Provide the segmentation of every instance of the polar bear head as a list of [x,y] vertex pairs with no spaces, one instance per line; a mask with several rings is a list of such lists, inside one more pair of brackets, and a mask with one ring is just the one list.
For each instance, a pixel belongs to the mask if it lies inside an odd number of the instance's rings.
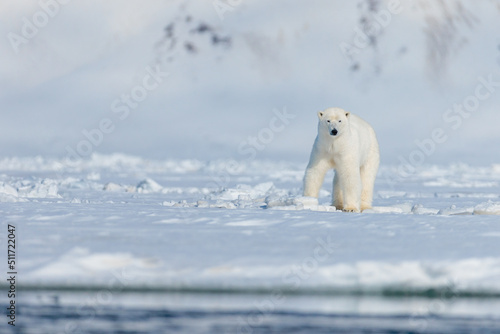
[[344,133],[349,129],[349,121],[350,113],[340,108],[328,108],[328,109],[318,112],[319,121],[318,130],[320,132],[326,133],[334,137],[338,137]]

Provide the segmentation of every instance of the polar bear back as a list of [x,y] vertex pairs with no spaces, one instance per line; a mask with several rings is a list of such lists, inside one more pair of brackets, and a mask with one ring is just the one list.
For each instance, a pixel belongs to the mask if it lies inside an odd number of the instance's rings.
[[378,143],[376,137],[375,131],[370,124],[360,117],[356,115],[351,113],[349,119],[352,135],[358,137],[359,149],[360,165],[364,165],[368,157],[373,154],[378,154],[379,150]]

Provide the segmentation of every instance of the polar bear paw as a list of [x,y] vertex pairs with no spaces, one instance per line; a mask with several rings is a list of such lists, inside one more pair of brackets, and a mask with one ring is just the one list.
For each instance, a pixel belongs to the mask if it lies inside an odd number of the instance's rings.
[[342,209],[343,212],[353,212],[358,213],[361,211],[358,208],[350,206],[347,206]]

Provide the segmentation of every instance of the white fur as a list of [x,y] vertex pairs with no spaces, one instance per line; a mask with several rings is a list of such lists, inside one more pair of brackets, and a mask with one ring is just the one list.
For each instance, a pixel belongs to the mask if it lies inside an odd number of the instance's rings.
[[359,117],[340,108],[329,108],[318,113],[319,120],[318,132],[304,177],[304,196],[315,197],[317,198],[326,173],[330,169],[335,169],[335,173],[333,185],[333,205],[339,210],[359,212],[372,207],[373,189],[380,159],[379,154],[379,148],[375,132],[369,124]]

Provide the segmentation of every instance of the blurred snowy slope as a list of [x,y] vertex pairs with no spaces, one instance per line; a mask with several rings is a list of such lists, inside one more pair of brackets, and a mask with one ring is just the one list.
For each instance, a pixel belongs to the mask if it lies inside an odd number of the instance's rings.
[[[356,58],[360,69],[353,71],[353,65],[341,52],[339,45],[356,43],[356,30],[361,26],[359,2],[323,1],[261,1],[244,2],[224,14],[221,20],[211,2],[179,1],[151,1],[140,3],[131,1],[71,2],[51,9],[55,14],[15,51],[8,34],[21,34],[27,22],[43,19],[44,4],[56,2],[48,1],[0,4],[0,35],[5,36],[0,43],[2,58],[0,65],[0,142],[0,156],[35,155],[66,157],[68,146],[74,149],[86,138],[82,132],[97,129],[102,118],[110,118],[116,126],[91,151],[105,153],[120,152],[158,158],[243,158],[238,146],[268,127],[276,109],[285,110],[296,116],[257,153],[259,158],[283,158],[299,161],[306,161],[316,130],[316,111],[331,106],[340,106],[360,115],[373,124],[381,142],[383,161],[395,163],[419,147],[414,143],[431,137],[434,128],[444,128],[448,138],[427,158],[428,163],[456,161],[486,164],[499,161],[492,153],[500,142],[495,123],[495,113],[500,103],[498,87],[454,130],[444,119],[445,112],[475,93],[480,77],[500,82],[498,62],[498,37],[491,33],[500,23],[495,7],[485,1],[473,6],[472,29],[466,25],[457,26],[459,40],[446,65],[440,83],[432,82],[428,60],[429,41],[424,32],[431,28],[414,1],[401,2],[401,12],[394,15],[377,36],[376,47],[362,48]],[[157,67],[169,75],[129,112],[127,119],[121,120],[112,106],[143,83],[149,71]],[[168,39],[170,25],[175,37],[175,45]],[[382,2],[380,10],[386,10],[390,2]]]

